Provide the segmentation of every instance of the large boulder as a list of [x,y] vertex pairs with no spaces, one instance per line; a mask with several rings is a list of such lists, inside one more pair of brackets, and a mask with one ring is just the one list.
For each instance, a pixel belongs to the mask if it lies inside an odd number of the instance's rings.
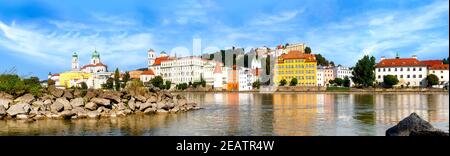
[[68,99],[70,99],[74,98],[74,97],[71,91],[69,90],[64,90],[63,98],[64,97]]
[[7,115],[6,114],[6,108],[2,105],[0,105],[0,117]]
[[157,102],[157,109],[165,109],[167,106],[165,101],[159,101],[161,102]]
[[15,98],[11,95],[4,92],[0,92],[0,99],[12,99]]
[[132,98],[128,101],[128,106],[130,109],[130,110],[134,111],[136,108],[135,100],[136,99]]
[[76,107],[83,107],[84,106],[84,102],[83,98],[78,97],[78,98],[73,99],[70,101],[70,105],[75,108]]
[[63,93],[64,95],[64,90],[53,87],[49,87],[48,91],[49,91],[51,95],[55,96],[57,98],[62,97]]
[[88,102],[84,107],[89,110],[93,111],[97,109],[97,104],[96,104],[92,102]]
[[76,115],[76,113],[72,111],[68,110],[65,110],[63,111],[59,114],[61,118],[66,119],[71,119],[71,117]]
[[150,103],[144,103],[140,105],[139,110],[142,111],[146,110],[148,108],[152,107],[152,104]]
[[135,96],[134,96],[136,100],[142,102],[146,102],[147,99],[145,99],[147,98],[141,95],[137,95]]
[[93,98],[97,96],[97,92],[95,90],[91,89],[89,89],[84,97],[86,100],[91,100],[89,99]]
[[14,116],[18,114],[27,114],[30,110],[30,105],[27,103],[16,103],[18,104],[11,105],[9,109],[5,112],[11,116]]
[[100,98],[108,99],[115,103],[117,103],[121,102],[121,93],[119,92],[111,91],[107,91],[103,93],[98,96]]
[[64,98],[58,98],[54,103],[50,105],[50,111],[54,113],[60,112],[64,110],[65,105],[69,104],[70,106],[70,103]]
[[21,102],[30,104],[35,98],[34,97],[32,94],[26,94],[24,95],[19,97],[14,100],[14,102],[18,103]]
[[4,98],[0,98],[0,105],[2,106],[6,109],[8,109],[10,104],[12,103],[12,100],[10,99]]
[[96,111],[91,111],[87,112],[87,117],[92,118],[96,118],[100,117],[100,113]]
[[158,99],[155,95],[151,95],[148,99],[147,102],[150,103],[155,103],[159,100]]
[[178,106],[183,106],[187,104],[187,100],[185,99],[178,99],[177,102]]
[[118,103],[118,110],[125,110],[127,108],[123,102],[119,102],[121,103]]
[[[386,136],[408,136],[419,135],[424,134],[422,135],[437,134],[442,134],[443,132],[433,127],[430,123],[426,121],[421,118],[416,113],[412,113],[411,115],[402,120],[396,125],[390,128],[386,131]],[[448,132],[447,135],[448,137]]]
[[150,107],[144,110],[145,115],[146,114],[153,113],[156,111],[156,108]]
[[96,103],[98,105],[106,106],[110,106],[111,104],[110,100],[102,98],[93,98],[89,101]]

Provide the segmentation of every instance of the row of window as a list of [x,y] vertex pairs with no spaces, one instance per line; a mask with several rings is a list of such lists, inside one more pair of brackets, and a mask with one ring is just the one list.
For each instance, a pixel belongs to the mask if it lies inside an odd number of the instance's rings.
[[[406,75],[406,78],[412,78],[410,77],[415,78],[423,78],[422,74],[417,75],[413,74],[415,75]],[[395,77],[400,78],[404,78],[404,75],[401,75],[397,76],[399,75],[394,75]],[[378,79],[382,79],[382,76],[380,75],[378,75]]]
[[287,69],[292,68],[315,68],[315,65],[313,64],[308,64],[304,65],[278,65],[278,68],[282,69],[287,68]]
[[305,61],[302,59],[289,59],[291,60],[286,60],[283,62],[288,63],[295,63],[299,62],[300,63]]
[[317,78],[314,76],[282,76],[281,79],[290,80],[294,78],[296,78],[298,80],[314,80]]
[[407,67],[403,68],[378,68],[378,72],[384,71],[383,72],[389,71],[387,72],[394,71],[412,71],[410,70],[414,71],[419,70],[417,71],[422,71],[422,68],[421,67],[415,68],[416,67],[410,68],[411,67]]
[[294,71],[278,71],[278,74],[282,75],[283,74],[315,74],[315,71],[313,70],[298,70]]

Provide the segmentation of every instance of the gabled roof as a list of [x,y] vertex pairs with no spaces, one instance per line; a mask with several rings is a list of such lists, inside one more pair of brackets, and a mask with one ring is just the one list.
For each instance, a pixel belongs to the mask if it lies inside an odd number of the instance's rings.
[[420,62],[424,63],[423,64],[427,65],[429,69],[434,70],[447,70],[449,69],[449,65],[448,64],[444,64],[442,60],[425,60]]
[[151,70],[146,70],[142,72],[141,75],[155,75],[153,71]]
[[280,56],[283,60],[292,59],[305,59],[305,62],[316,62],[316,60],[315,55],[311,54],[305,54],[300,51],[296,50],[291,50],[293,51],[290,51],[286,54],[281,54]]
[[165,56],[167,57],[160,57],[156,58],[154,64],[152,65],[161,65],[162,60],[163,61],[170,60],[169,56]]
[[384,67],[399,67],[416,66],[426,66],[425,64],[415,58],[394,58],[392,59],[384,59],[379,62],[376,66],[377,68]]

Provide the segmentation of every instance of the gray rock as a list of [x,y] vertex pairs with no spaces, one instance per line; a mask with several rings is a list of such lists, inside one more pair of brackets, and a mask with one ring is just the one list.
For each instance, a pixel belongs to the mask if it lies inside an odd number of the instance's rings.
[[155,112],[160,113],[168,113],[168,111],[163,109],[159,109]]
[[57,98],[62,97],[63,93],[64,95],[64,90],[53,87],[49,87],[48,91],[51,93],[49,94],[51,94]]
[[179,107],[175,107],[170,110],[171,113],[175,113],[179,111]]
[[64,90],[63,98],[64,97],[68,99],[70,99],[74,98],[74,97],[70,90]]
[[156,108],[150,107],[144,110],[145,115],[146,114],[153,113],[156,111]]
[[84,102],[83,98],[78,97],[78,98],[73,99],[70,101],[70,105],[75,108],[76,107],[83,107],[84,106]]
[[92,111],[97,109],[97,104],[96,104],[92,102],[88,102],[84,107],[87,109]]
[[415,135],[426,134],[435,134],[435,132],[441,132],[441,131],[433,127],[430,123],[426,121],[421,118],[416,113],[412,113],[411,115],[402,120],[396,125],[390,128],[386,131],[386,136],[410,136],[411,134]]
[[142,104],[141,102],[136,102],[135,105],[136,110],[138,110]]
[[17,113],[16,118],[19,119],[23,120],[28,119],[28,115],[24,114],[18,114]]
[[50,111],[54,113],[60,112],[64,110],[64,105],[65,107],[64,103],[69,102],[64,98],[60,98],[58,99],[54,102],[54,103],[50,105]]
[[178,106],[183,106],[187,104],[187,100],[185,99],[178,99],[177,102],[178,102]]
[[[71,110],[72,108],[72,106],[71,106],[69,101],[65,98],[63,97],[61,98],[57,98],[53,104],[51,106],[55,105],[56,104],[57,104],[55,108],[58,108],[59,109],[59,104],[62,104],[63,105],[63,109],[66,110]],[[58,110],[60,111],[56,111],[58,112],[62,111],[62,110]],[[53,112],[55,111],[53,110],[52,110]]]
[[102,98],[92,98],[90,101],[95,103],[99,105],[108,106],[112,105],[111,104],[110,100]]
[[158,99],[156,96],[152,95],[152,97],[151,95],[147,101],[147,103],[155,103],[159,100]]
[[118,110],[125,110],[127,108],[123,102],[119,102],[121,103],[118,103]]
[[131,114],[133,111],[129,109],[127,109],[123,111],[125,115],[126,114]]
[[92,118],[96,118],[100,117],[100,113],[96,111],[91,111],[87,112],[87,117]]
[[175,104],[174,103],[170,103],[170,102],[166,104],[167,108],[167,109],[171,109],[175,107]]
[[166,103],[162,101],[161,102],[157,102],[157,109],[161,109],[166,108]]
[[12,100],[11,99],[1,98],[0,99],[0,105],[1,105],[6,109],[8,109],[10,104],[11,102],[12,104]]
[[84,97],[86,100],[91,100],[89,99],[93,98],[97,96],[97,92],[96,94],[95,90],[91,89],[89,89]]
[[147,99],[143,96],[141,95],[136,95],[135,97],[137,101],[144,102],[146,102]]
[[20,114],[27,114],[30,110],[30,105],[26,103],[17,103],[19,104],[15,104],[11,106],[10,107],[6,112],[11,116],[14,116]]
[[101,106],[97,108],[97,112],[101,113],[105,111],[106,110],[105,107]]
[[151,107],[153,105],[150,103],[144,103],[140,105],[139,110],[142,111],[146,110],[146,109]]
[[71,119],[71,117],[76,115],[76,113],[72,111],[68,110],[65,110],[60,113],[60,117],[64,119]]
[[72,112],[76,113],[77,116],[81,118],[86,117],[87,117],[87,112],[83,109],[85,108],[80,107],[76,107],[70,111],[72,111]]
[[118,103],[121,102],[121,97],[120,99],[121,93],[119,92],[112,91],[108,91],[106,92],[105,92],[99,95],[98,97],[101,98],[108,99],[114,102],[114,103]]
[[33,95],[31,94],[26,94],[22,96],[15,99],[14,102],[18,103],[21,102],[26,103],[30,103],[35,99]]
[[0,105],[0,116],[2,116],[6,115],[6,110],[4,106],[2,105]]
[[133,98],[131,98],[129,102],[128,100],[128,107],[132,110],[130,111],[134,111],[136,108],[135,103],[135,99]]

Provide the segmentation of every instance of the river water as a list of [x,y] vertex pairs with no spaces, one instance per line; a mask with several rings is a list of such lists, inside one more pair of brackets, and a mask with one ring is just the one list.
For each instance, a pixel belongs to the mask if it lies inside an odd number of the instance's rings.
[[218,135],[245,136],[250,135],[305,136],[316,135],[332,136],[377,135],[381,136],[385,134],[385,130],[394,125],[413,112],[415,112],[434,126],[449,132],[449,94],[350,94],[346,93],[338,94],[294,93],[206,93],[179,93],[184,95],[190,100],[197,102],[204,109],[175,114],[139,115],[133,115],[125,117],[102,119],[84,119],[68,121],[62,120],[41,120],[31,123],[26,123],[20,120],[0,120],[0,135],[165,135],[194,135],[203,136]]

